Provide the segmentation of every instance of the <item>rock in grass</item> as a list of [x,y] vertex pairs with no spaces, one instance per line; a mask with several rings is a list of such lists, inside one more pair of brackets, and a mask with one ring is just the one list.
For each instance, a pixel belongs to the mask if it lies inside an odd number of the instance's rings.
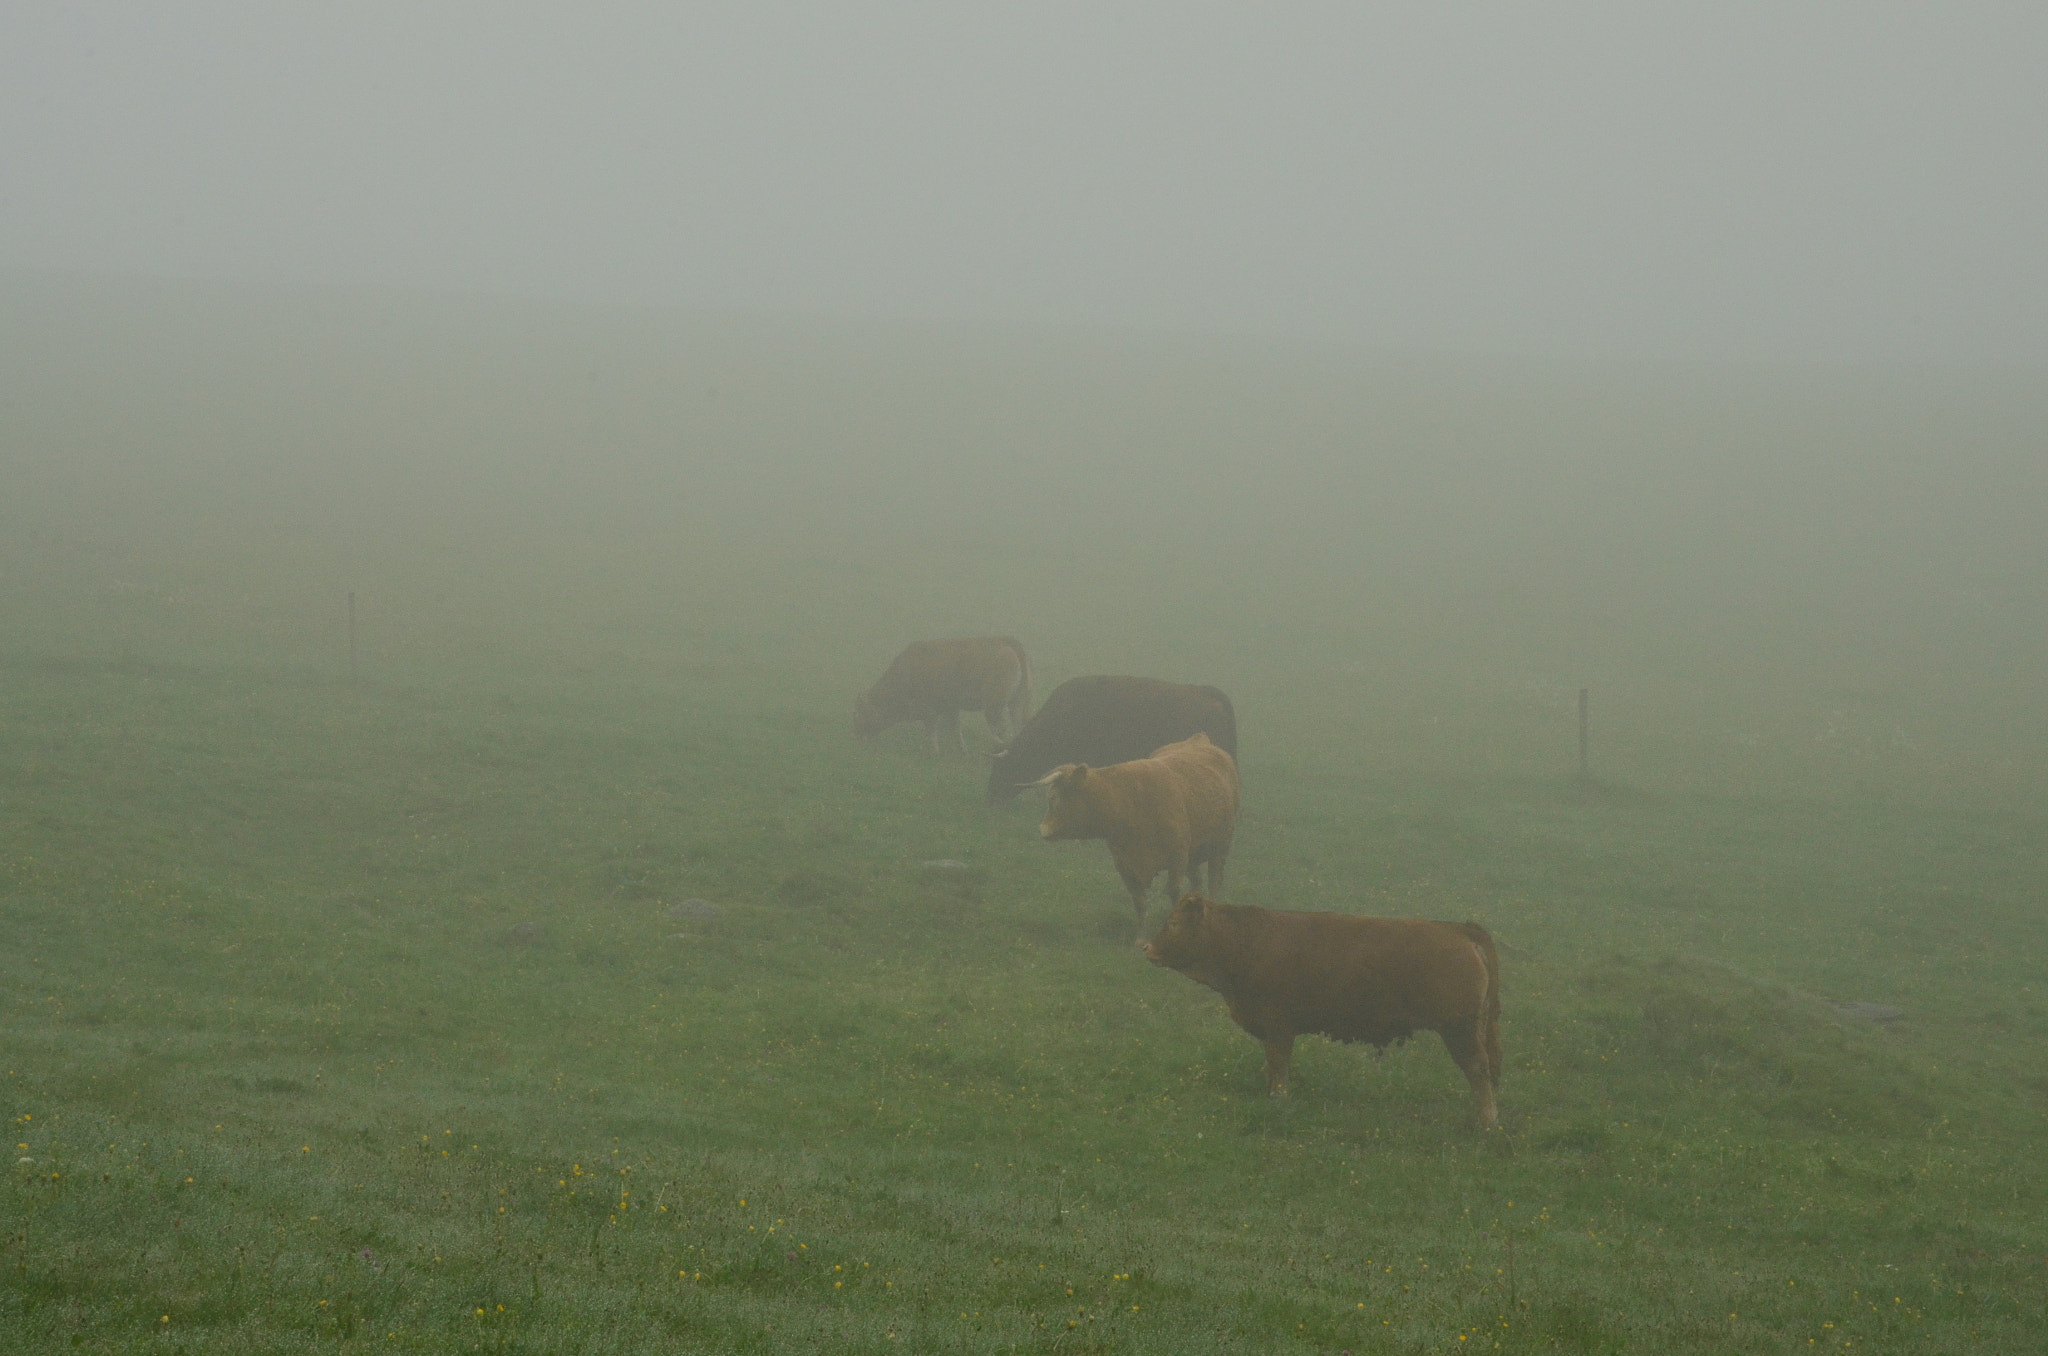
[[669,906],[666,911],[669,918],[684,919],[709,920],[718,918],[722,912],[719,907],[710,901],[699,898],[691,898]]
[[1837,1005],[1837,1012],[1848,1018],[1887,1024],[1903,1018],[1903,1010],[1897,1007],[1878,1003],[1858,1001]]
[[969,869],[966,863],[952,859],[937,859],[924,861],[919,864],[921,870],[934,873],[951,873],[964,872]]
[[505,932],[504,939],[507,943],[517,945],[534,945],[545,939],[545,926],[539,922],[526,922],[514,925]]

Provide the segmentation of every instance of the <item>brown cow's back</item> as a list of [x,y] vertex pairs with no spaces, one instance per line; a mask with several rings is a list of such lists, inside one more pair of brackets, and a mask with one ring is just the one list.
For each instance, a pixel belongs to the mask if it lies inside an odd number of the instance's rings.
[[1184,879],[1192,881],[1197,867],[1207,867],[1210,891],[1219,891],[1238,816],[1238,785],[1234,760],[1201,733],[1158,749],[1152,757],[1093,769],[1084,764],[1064,765],[1045,778],[1049,800],[1040,835],[1048,839],[1105,839],[1141,922],[1151,881],[1165,871],[1172,897],[1177,897]]
[[1223,995],[1234,1021],[1266,1046],[1268,1091],[1284,1090],[1295,1038],[1306,1033],[1384,1046],[1423,1030],[1436,1031],[1474,1089],[1482,1123],[1496,1124],[1494,1088],[1501,1074],[1498,957],[1490,935],[1477,924],[1285,911],[1222,904],[1191,894],[1180,901],[1164,928],[1144,947],[1148,960],[1186,974]]
[[1221,842],[1227,846],[1238,814],[1239,790],[1234,760],[1201,733],[1161,748],[1148,758],[1089,770],[1091,794],[1105,812],[1113,809],[1127,822],[1145,826],[1168,817],[1185,817],[1191,851]]
[[1230,929],[1239,953],[1232,985],[1252,1010],[1278,1017],[1293,1034],[1319,1033],[1339,1040],[1384,1045],[1467,1018],[1487,1001],[1488,966],[1474,958],[1474,942],[1459,925],[1424,920],[1359,917],[1340,914],[1261,910],[1262,917],[1241,914]]

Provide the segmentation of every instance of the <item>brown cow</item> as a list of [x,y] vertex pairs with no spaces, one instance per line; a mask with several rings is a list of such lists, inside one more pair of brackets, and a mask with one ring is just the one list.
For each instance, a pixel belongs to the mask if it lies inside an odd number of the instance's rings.
[[856,701],[852,732],[863,741],[904,720],[923,721],[935,752],[940,751],[942,729],[955,752],[966,753],[959,722],[962,710],[981,710],[992,734],[1000,741],[1021,725],[1029,711],[1031,688],[1029,662],[1019,642],[1006,636],[913,642],[898,655],[879,681]]
[[1218,894],[1237,819],[1239,791],[1235,760],[1201,733],[1157,749],[1151,757],[1098,768],[1083,763],[1062,765],[1037,783],[1048,790],[1048,806],[1039,830],[1045,840],[1105,838],[1142,926],[1150,884],[1161,871],[1167,872],[1171,899],[1180,897],[1184,880],[1196,887],[1196,871],[1206,862],[1208,891]]
[[1295,1036],[1308,1033],[1384,1047],[1425,1029],[1437,1032],[1477,1095],[1479,1120],[1489,1128],[1497,1124],[1495,1089],[1501,1075],[1498,958],[1490,934],[1479,925],[1265,909],[1220,903],[1192,894],[1181,899],[1162,930],[1142,947],[1150,962],[1178,971],[1223,995],[1234,1022],[1265,1046],[1268,1094],[1284,1095]]

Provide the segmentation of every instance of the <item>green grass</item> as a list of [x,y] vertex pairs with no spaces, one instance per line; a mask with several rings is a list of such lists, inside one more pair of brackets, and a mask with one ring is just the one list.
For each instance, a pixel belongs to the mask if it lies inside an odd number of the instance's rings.
[[[301,671],[14,658],[0,675],[1,1085],[18,1142],[0,1270],[0,1338],[9,1349],[313,1350],[1418,1351],[2031,1350],[2048,1306],[2040,897],[2042,838],[2024,812],[1650,793],[1529,778],[1383,780],[1337,763],[1253,764],[1232,894],[1248,902],[1484,919],[1501,938],[1506,981],[1504,1135],[1474,1132],[1462,1078],[1430,1037],[1385,1055],[1309,1042],[1289,1102],[1261,1098],[1258,1053],[1206,991],[1135,956],[1127,908],[1099,845],[1040,845],[1030,805],[985,811],[975,768],[920,757],[914,733],[865,751],[844,737],[837,693],[760,694],[767,675],[649,689],[591,674],[548,688],[352,685]],[[1890,1028],[1843,1019],[1836,1002],[1895,1002],[1909,1014]],[[715,920],[670,916],[689,897],[716,901]]]

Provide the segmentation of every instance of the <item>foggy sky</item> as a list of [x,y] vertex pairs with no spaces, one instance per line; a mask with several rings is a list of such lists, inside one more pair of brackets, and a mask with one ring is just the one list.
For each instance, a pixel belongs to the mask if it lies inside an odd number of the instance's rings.
[[303,286],[458,291],[757,312],[1095,325],[1291,336],[1460,352],[1843,361],[2048,363],[2048,10],[2038,6],[1816,5],[790,5],[610,7],[13,5],[0,18],[0,270],[189,277]]

